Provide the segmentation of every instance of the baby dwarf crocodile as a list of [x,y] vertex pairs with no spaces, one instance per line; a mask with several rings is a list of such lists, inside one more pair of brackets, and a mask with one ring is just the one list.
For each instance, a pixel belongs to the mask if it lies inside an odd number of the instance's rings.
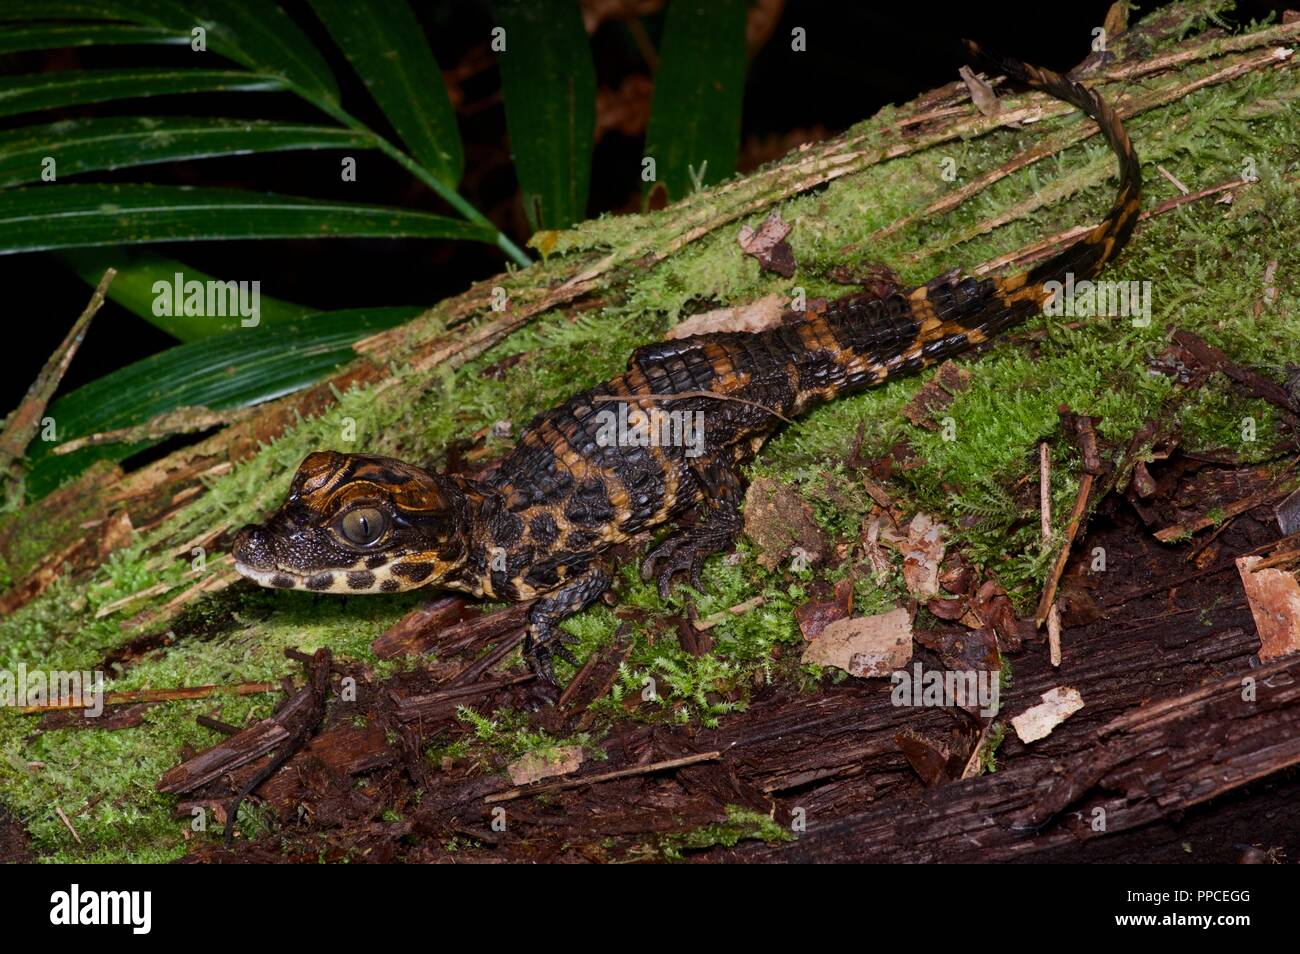
[[[1039,311],[1051,294],[1045,283],[1092,277],[1125,246],[1138,216],[1141,179],[1139,160],[1119,119],[1095,92],[1052,72],[1009,60],[997,64],[1008,76],[1074,105],[1095,120],[1120,161],[1120,189],[1108,216],[1080,241],[1024,273],[1002,278],[944,277],[906,292],[848,295],[822,310],[759,333],[712,333],[641,347],[631,356],[625,373],[572,397],[533,420],[516,447],[490,477],[480,481],[434,473],[391,458],[315,452],[302,462],[285,503],[264,525],[243,528],[233,548],[239,571],[264,586],[342,593],[387,593],[427,586],[455,589],[488,598],[536,601],[529,611],[524,653],[535,671],[553,681],[551,656],[568,656],[559,642],[557,623],[593,603],[610,586],[611,575],[599,558],[610,547],[695,510],[698,519],[654,548],[643,561],[643,572],[665,595],[675,574],[685,571],[696,581],[706,556],[730,547],[741,527],[742,469],[781,422],[818,404],[924,368],[982,342]],[[668,443],[608,440],[611,411],[642,429],[655,406],[680,423],[704,416],[703,435]]]

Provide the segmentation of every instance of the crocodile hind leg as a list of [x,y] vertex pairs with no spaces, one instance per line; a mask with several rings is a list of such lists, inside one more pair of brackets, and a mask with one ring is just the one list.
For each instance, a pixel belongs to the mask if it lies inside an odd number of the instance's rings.
[[695,473],[704,490],[701,519],[694,525],[677,531],[648,553],[642,562],[642,579],[656,578],[660,597],[667,598],[673,578],[677,573],[686,572],[693,585],[699,588],[703,563],[708,556],[727,549],[733,544],[743,525],[740,509],[743,499],[743,483],[735,463],[728,461],[719,461],[696,468]]
[[563,634],[557,624],[564,619],[586,608],[598,599],[608,588],[612,577],[603,566],[596,564],[552,592],[540,598],[529,610],[524,639],[523,654],[529,665],[540,678],[554,686],[555,680],[551,659],[555,655],[576,666],[576,662],[563,645]]

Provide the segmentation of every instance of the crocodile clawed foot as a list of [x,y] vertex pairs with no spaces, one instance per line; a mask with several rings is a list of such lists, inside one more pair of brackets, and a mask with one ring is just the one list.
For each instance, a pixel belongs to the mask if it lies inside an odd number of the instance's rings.
[[523,655],[531,670],[538,676],[540,681],[558,689],[559,685],[554,673],[552,658],[557,657],[576,667],[579,663],[563,643],[567,635],[555,627],[530,626],[526,633]]

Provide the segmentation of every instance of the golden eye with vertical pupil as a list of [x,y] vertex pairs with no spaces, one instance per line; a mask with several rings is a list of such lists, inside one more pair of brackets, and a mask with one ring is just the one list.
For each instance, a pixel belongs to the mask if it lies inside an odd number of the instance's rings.
[[366,546],[374,543],[382,536],[387,528],[388,519],[383,511],[373,507],[360,507],[347,512],[339,523],[340,530],[344,538],[350,543],[357,546]]

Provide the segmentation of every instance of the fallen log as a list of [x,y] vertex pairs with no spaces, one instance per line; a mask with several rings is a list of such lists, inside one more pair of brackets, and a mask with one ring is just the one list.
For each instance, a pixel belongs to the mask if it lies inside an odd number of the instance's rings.
[[[797,843],[781,848],[760,847],[736,853],[747,861],[1005,861],[1023,858],[1069,843],[1107,837],[1167,816],[1171,806],[1192,807],[1300,763],[1300,655],[1254,670],[1244,669],[1205,687],[1120,716],[1097,731],[1089,746],[1070,759],[1023,761],[1010,770],[926,791],[905,802],[897,801],[811,827]],[[1068,822],[1052,824],[1066,808],[1075,808]]]

